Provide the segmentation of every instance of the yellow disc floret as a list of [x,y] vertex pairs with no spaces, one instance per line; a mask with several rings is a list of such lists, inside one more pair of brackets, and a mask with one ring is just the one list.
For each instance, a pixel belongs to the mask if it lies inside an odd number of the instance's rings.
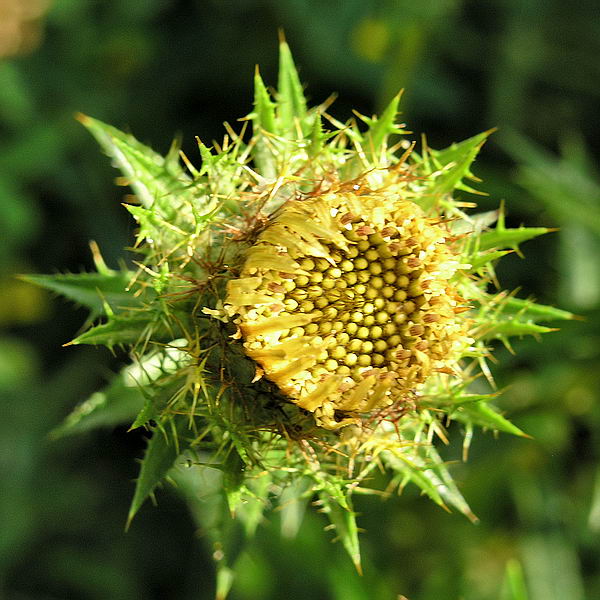
[[248,251],[239,278],[229,282],[226,304],[236,317],[246,354],[256,361],[268,377],[298,406],[313,413],[319,426],[334,429],[357,421],[360,415],[407,399],[433,372],[447,370],[469,342],[460,299],[449,281],[460,266],[451,246],[447,225],[427,217],[416,203],[386,192],[366,193],[334,192],[313,198],[289,201],[281,208]]

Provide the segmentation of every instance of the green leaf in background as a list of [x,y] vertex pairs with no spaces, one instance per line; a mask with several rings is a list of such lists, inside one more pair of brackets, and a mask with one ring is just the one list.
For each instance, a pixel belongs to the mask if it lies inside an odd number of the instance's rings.
[[62,424],[52,430],[49,434],[51,438],[57,438],[67,435],[83,433],[99,427],[112,427],[132,421],[143,406],[145,401],[144,394],[138,385],[130,379],[127,373],[130,367],[126,367],[103,391],[96,392],[74,409],[68,416]]
[[217,572],[216,591],[216,599],[224,600],[230,591],[236,572],[236,566],[246,546],[247,541],[252,537],[268,504],[267,499],[271,483],[269,475],[260,472],[240,493],[240,502],[236,507],[235,518],[231,517],[230,507],[224,492],[224,479],[227,473],[220,464],[205,465],[198,462],[209,458],[201,453],[196,454],[189,451],[183,454],[184,461],[178,461],[169,472],[168,477],[185,498],[203,539],[212,555]]
[[241,522],[244,528],[244,532],[247,539],[252,538],[263,518],[264,513],[270,506],[269,495],[271,491],[272,479],[269,473],[263,472],[258,474],[253,478],[248,480],[240,497],[240,502],[236,508],[235,513],[235,518]]
[[[82,433],[98,427],[110,427],[131,422],[136,419],[132,428],[138,427],[146,423],[149,419],[157,416],[156,412],[151,413],[146,407],[155,403],[157,393],[165,391],[161,388],[155,389],[152,385],[159,377],[175,372],[189,362],[189,357],[174,342],[168,347],[150,352],[132,364],[124,367],[104,390],[96,392],[74,409],[66,418],[63,423],[51,431],[49,435],[53,438]],[[140,411],[146,414],[146,419],[140,423]],[[175,390],[167,390],[168,397]],[[177,382],[177,387],[182,384]]]
[[309,500],[312,495],[312,488],[310,479],[307,477],[292,479],[289,483],[283,490],[279,499],[279,509],[281,517],[281,533],[283,537],[293,539],[297,535],[303,520]]
[[521,565],[516,559],[510,559],[507,563],[504,582],[500,600],[528,600],[529,597],[523,572]]
[[600,184],[594,163],[589,161],[584,142],[571,131],[562,141],[562,156],[556,156],[532,141],[514,131],[504,133],[500,139],[503,149],[520,162],[516,181],[527,190],[539,202],[546,206],[559,223],[578,223],[593,231],[596,235],[600,235]]
[[591,310],[600,302],[600,271],[594,258],[600,254],[600,184],[597,168],[582,138],[570,130],[562,140],[561,156],[557,156],[517,132],[506,132],[500,139],[503,149],[518,162],[517,181],[530,195],[534,201],[545,207],[560,226],[558,235],[561,267],[560,296],[565,304],[577,310]]

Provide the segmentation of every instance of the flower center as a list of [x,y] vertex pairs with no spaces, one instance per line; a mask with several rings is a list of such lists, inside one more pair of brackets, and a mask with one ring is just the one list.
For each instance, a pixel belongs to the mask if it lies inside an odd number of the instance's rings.
[[427,218],[416,204],[395,196],[334,193],[308,200],[291,202],[284,206],[249,251],[239,279],[229,282],[227,302],[236,314],[246,353],[260,364],[268,378],[275,382],[297,405],[316,414],[318,424],[332,429],[356,421],[356,416],[404,399],[435,370],[443,369],[465,340],[465,325],[457,316],[460,300],[448,281],[459,266],[447,243],[448,231],[443,224]]

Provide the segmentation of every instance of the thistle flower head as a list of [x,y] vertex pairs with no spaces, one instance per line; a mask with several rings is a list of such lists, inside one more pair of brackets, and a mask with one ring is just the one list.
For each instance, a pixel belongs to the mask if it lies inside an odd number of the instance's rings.
[[97,273],[30,278],[87,306],[102,320],[71,342],[127,347],[133,359],[106,391],[76,409],[59,431],[75,431],[95,423],[114,423],[128,414],[135,426],[153,430],[130,512],[131,519],[159,481],[168,476],[186,490],[206,470],[218,468],[214,491],[225,491],[227,513],[236,513],[251,533],[267,504],[279,501],[284,506],[315,494],[357,567],[361,561],[351,494],[375,468],[388,469],[393,486],[411,481],[439,505],[449,505],[473,517],[434,444],[436,436],[446,441],[445,423],[459,420],[469,434],[475,426],[521,435],[521,431],[493,408],[493,377],[486,363],[494,339],[509,345],[511,337],[550,331],[541,321],[570,318],[571,314],[495,290],[494,263],[524,242],[548,231],[544,228],[507,228],[502,210],[468,214],[472,163],[489,131],[439,151],[395,141],[405,130],[397,122],[398,96],[380,116],[341,123],[329,115],[325,104],[309,110],[287,45],[282,41],[278,90],[273,98],[256,72],[251,140],[227,127],[224,143],[212,149],[200,144],[202,166],[198,168],[174,146],[164,158],[132,137],[89,117],[79,117],[119,166],[139,203],[126,205],[138,224],[136,270],[110,270],[95,251]]
[[283,205],[247,252],[239,278],[229,281],[227,302],[235,314],[246,353],[260,365],[268,377],[301,408],[314,413],[317,423],[332,430],[357,421],[358,415],[394,404],[406,402],[432,373],[450,369],[470,341],[461,298],[451,280],[460,264],[447,227],[439,218],[426,217],[420,206],[396,193],[368,190],[355,183],[353,189],[332,191],[319,196],[292,200]]

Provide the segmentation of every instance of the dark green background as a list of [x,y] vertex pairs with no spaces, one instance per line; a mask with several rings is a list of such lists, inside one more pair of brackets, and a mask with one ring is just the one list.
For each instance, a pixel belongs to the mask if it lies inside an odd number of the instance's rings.
[[[0,60],[0,432],[0,597],[20,599],[210,599],[214,592],[212,561],[185,507],[171,487],[158,492],[159,507],[145,506],[127,534],[122,531],[144,440],[141,432],[126,433],[126,427],[50,442],[45,435],[80,400],[98,388],[126,359],[101,349],[60,347],[75,335],[86,314],[13,278],[19,272],[77,271],[92,267],[87,242],[97,240],[109,264],[115,267],[135,228],[120,204],[125,190],[112,186],[116,173],[72,115],[79,110],[128,130],[159,151],[166,151],[174,134],[182,132],[186,154],[195,158],[194,134],[207,143],[222,136],[222,121],[234,122],[251,110],[253,65],[259,64],[265,81],[275,83],[278,27],[284,29],[313,103],[339,92],[331,113],[345,121],[353,108],[366,115],[380,110],[399,88],[405,88],[403,115],[416,136],[426,131],[431,147],[442,147],[494,126],[499,127],[474,167],[490,196],[479,199],[483,209],[493,208],[505,198],[511,224],[558,226],[562,230],[525,246],[527,261],[510,255],[497,270],[503,286],[585,316],[543,339],[516,341],[517,357],[500,348],[495,373],[505,394],[498,402],[534,440],[477,434],[467,463],[452,468],[481,523],[473,526],[459,515],[444,512],[409,489],[398,499],[359,498],[365,575],[357,577],[339,544],[332,544],[322,516],[311,511],[296,542],[279,538],[277,515],[272,513],[243,557],[232,599],[329,598],[342,600],[393,599],[402,593],[412,600],[523,600],[503,584],[508,561],[522,564],[530,600],[577,600],[600,598],[600,409],[598,404],[600,383],[600,184],[593,157],[600,144],[600,10],[594,1],[524,0],[485,1],[415,0],[55,0],[44,19],[45,36],[35,51]],[[460,429],[451,425],[452,444],[442,452],[449,461],[460,459]]]

